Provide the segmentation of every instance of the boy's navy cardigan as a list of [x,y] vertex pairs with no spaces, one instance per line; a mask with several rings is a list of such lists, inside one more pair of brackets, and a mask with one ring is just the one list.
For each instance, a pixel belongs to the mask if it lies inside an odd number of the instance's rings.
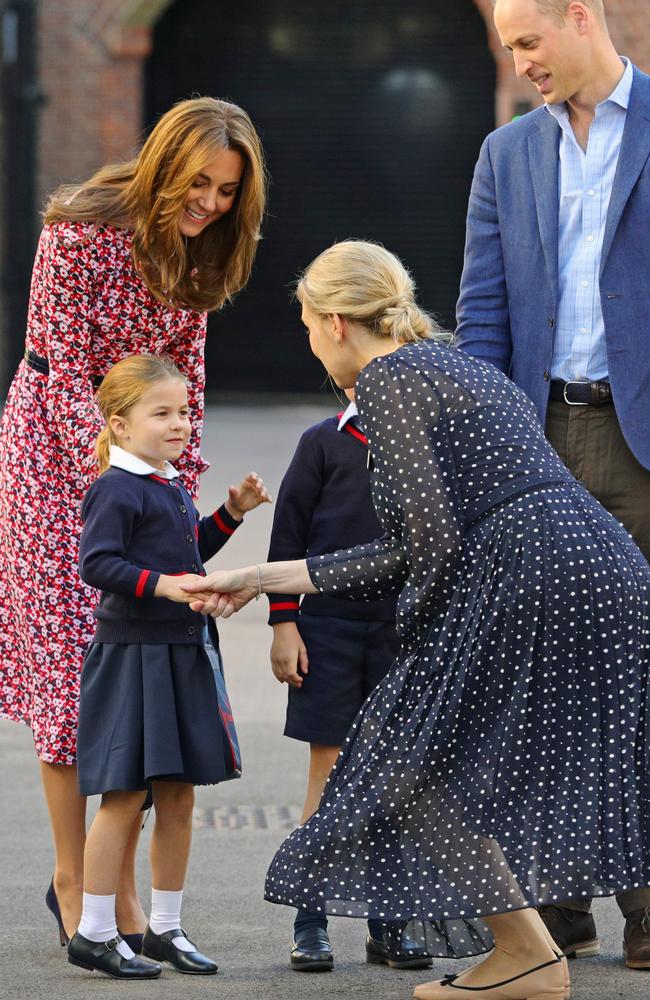
[[[368,442],[361,429],[349,420],[339,432],[340,413],[315,425],[304,432],[283,480],[277,497],[268,559],[272,561],[294,560],[327,553],[372,541],[385,534],[372,503],[368,467]],[[396,596],[367,602],[315,594],[305,595],[301,603],[297,594],[269,594],[270,609],[269,624],[298,620],[299,613],[368,621],[394,621],[396,617]]]
[[205,574],[203,563],[219,551],[240,524],[228,514],[224,505],[208,517],[200,517],[189,494],[178,479],[167,479],[153,475],[141,475],[111,466],[89,488],[81,507],[83,523],[80,546],[79,567],[81,578],[89,585],[102,591],[95,614],[97,624],[94,641],[105,643],[144,643],[201,644],[206,617],[191,610],[188,605],[153,596],[160,575]]

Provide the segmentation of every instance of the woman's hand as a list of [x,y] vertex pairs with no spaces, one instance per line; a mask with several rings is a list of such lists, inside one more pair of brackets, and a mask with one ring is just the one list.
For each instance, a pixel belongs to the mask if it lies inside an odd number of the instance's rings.
[[241,520],[246,512],[253,510],[262,503],[271,503],[272,501],[261,478],[254,472],[250,472],[241,482],[238,486],[229,486],[228,497],[225,503],[226,510],[236,520]]
[[243,569],[228,571],[217,571],[205,577],[197,577],[183,584],[183,590],[192,610],[211,615],[215,618],[220,617],[227,618],[241,609],[258,595],[256,566]]
[[205,577],[197,577],[194,583],[182,584],[182,588],[190,597],[192,610],[218,617],[228,618],[262,593],[317,593],[316,587],[311,583],[305,559],[274,563],[266,563],[228,571],[217,571]]
[[303,678],[308,672],[308,653],[297,626],[294,622],[284,622],[273,625],[273,631],[274,635],[270,653],[273,673],[279,682],[288,684],[299,689],[303,683]]
[[188,592],[181,587],[181,583],[194,585],[201,584],[206,578],[195,574],[186,574],[175,576],[161,574],[157,582],[154,592],[154,597],[162,597],[175,602],[189,604],[194,598]]

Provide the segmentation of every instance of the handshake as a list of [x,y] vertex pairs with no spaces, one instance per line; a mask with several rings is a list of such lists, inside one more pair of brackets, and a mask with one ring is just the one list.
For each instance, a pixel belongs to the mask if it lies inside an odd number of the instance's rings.
[[193,611],[226,618],[242,608],[251,600],[260,596],[262,590],[260,573],[256,566],[244,569],[228,571],[217,571],[207,576],[188,574],[178,576],[160,575],[153,596],[162,597],[175,602],[189,604]]

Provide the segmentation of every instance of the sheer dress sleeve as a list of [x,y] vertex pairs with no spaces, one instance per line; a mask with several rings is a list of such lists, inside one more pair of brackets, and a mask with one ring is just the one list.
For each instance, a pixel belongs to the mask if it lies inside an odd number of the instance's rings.
[[386,533],[377,541],[350,549],[308,559],[308,569],[313,583],[321,592],[333,595],[372,599],[401,589],[400,612],[419,611],[429,598],[437,577],[459,549],[463,531],[455,480],[452,450],[444,417],[449,381],[417,367],[417,359],[409,360],[408,349],[401,349],[393,354],[373,360],[362,372],[357,383],[357,401],[373,459],[372,489],[375,506]]

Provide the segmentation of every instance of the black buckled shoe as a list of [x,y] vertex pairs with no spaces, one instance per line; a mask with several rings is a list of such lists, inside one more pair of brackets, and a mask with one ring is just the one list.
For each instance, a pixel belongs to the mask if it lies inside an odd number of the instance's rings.
[[378,939],[368,932],[365,945],[367,964],[384,964],[391,968],[398,969],[420,969],[432,967],[432,957],[415,941],[403,933],[404,924],[397,924],[384,926],[382,938]]
[[294,940],[290,956],[290,962],[291,968],[297,971],[316,972],[330,971],[333,967],[334,958],[333,951],[326,929],[319,927],[308,927],[295,933]]
[[149,958],[168,963],[180,973],[198,975],[211,975],[217,973],[218,967],[216,963],[202,954],[198,950],[190,951],[183,951],[172,943],[175,937],[189,938],[181,928],[172,929],[160,935],[155,934],[147,925],[142,944],[142,953]]
[[556,943],[566,957],[571,959],[595,956],[600,953],[600,946],[593,917],[590,912],[585,912],[562,906],[552,905],[538,907],[539,914]]
[[90,971],[98,971],[116,979],[127,979],[132,980],[151,979],[159,977],[162,971],[161,966],[136,957],[126,959],[117,950],[117,945],[122,939],[118,936],[105,942],[96,942],[88,940],[77,932],[73,936],[68,945],[68,960],[71,964]]

